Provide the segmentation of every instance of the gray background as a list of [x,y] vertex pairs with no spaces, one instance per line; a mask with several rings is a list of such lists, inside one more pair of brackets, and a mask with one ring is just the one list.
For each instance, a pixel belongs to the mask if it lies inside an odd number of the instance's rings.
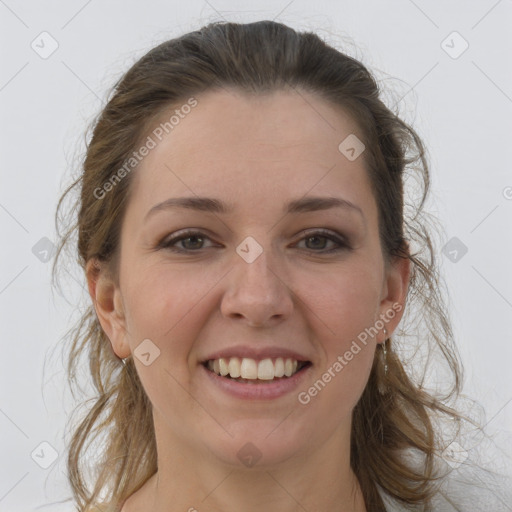
[[[85,128],[100,109],[112,84],[134,61],[157,43],[219,19],[244,22],[274,18],[298,29],[312,29],[333,43],[347,37],[347,50],[370,67],[392,90],[405,120],[413,124],[428,146],[433,182],[430,210],[439,217],[446,233],[445,244],[455,236],[468,249],[464,256],[457,247],[457,262],[439,251],[439,257],[451,296],[450,311],[466,371],[466,392],[484,405],[488,427],[510,469],[512,418],[512,325],[512,228],[511,136],[512,132],[512,1],[356,1],[323,0],[241,1],[227,0],[155,1],[32,1],[0,0],[0,30],[2,61],[0,68],[1,149],[0,227],[2,234],[0,286],[0,352],[0,511],[30,510],[66,497],[64,427],[73,403],[68,395],[62,365],[54,349],[78,313],[74,303],[84,294],[78,273],[68,279],[64,294],[50,292],[51,252],[45,253],[55,239],[53,219],[55,204],[82,152]],[[69,504],[49,506],[49,510],[72,510]],[[470,47],[459,55],[466,40]],[[59,47],[47,57],[53,43]],[[59,456],[53,461],[51,446]]]

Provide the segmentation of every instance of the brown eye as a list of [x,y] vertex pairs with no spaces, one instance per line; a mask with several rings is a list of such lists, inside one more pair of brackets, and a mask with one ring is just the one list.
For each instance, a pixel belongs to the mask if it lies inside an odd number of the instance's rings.
[[[188,231],[164,240],[157,246],[160,248],[164,248],[171,251],[184,253],[189,252],[197,252],[203,248],[204,240],[210,240],[208,236],[198,231]],[[183,243],[184,247],[180,248],[175,245],[179,243]],[[190,243],[187,241],[193,241]]]
[[[331,253],[346,250],[351,250],[349,244],[342,238],[326,230],[319,230],[309,233],[300,241],[306,241],[307,249],[314,252],[325,253]],[[335,244],[335,247],[328,249],[325,248],[326,242],[324,241],[329,241]]]

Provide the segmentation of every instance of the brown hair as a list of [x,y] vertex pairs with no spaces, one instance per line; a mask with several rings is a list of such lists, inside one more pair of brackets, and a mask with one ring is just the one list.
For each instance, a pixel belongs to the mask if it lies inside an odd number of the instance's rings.
[[[444,394],[426,391],[423,382],[426,370],[417,378],[410,377],[390,339],[386,340],[388,372],[384,375],[382,351],[377,349],[369,381],[353,412],[351,465],[360,483],[368,511],[386,510],[379,490],[403,503],[429,510],[438,479],[434,459],[440,448],[432,416],[446,414],[459,417],[448,405],[449,399],[459,393],[461,372],[434,255],[432,232],[422,209],[429,189],[429,173],[425,149],[417,133],[382,102],[376,80],[362,63],[329,45],[313,33],[298,32],[281,23],[263,21],[246,24],[216,22],[155,47],[134,64],[114,87],[113,94],[95,122],[80,176],[64,191],[57,208],[56,221],[69,193],[78,187],[80,196],[74,205],[77,220],[61,234],[58,256],[77,231],[78,262],[83,269],[93,257],[108,264],[116,277],[120,227],[130,190],[130,173],[114,184],[100,200],[97,192],[127,161],[163,111],[207,90],[228,86],[255,95],[282,89],[311,92],[348,111],[359,124],[366,148],[363,157],[378,208],[381,245],[386,262],[395,257],[411,260],[411,275],[407,299],[408,307],[417,306],[415,321],[422,345],[440,353],[451,375],[450,386]],[[99,395],[74,430],[68,453],[68,473],[73,493],[81,511],[106,493],[113,507],[119,506],[157,471],[156,446],[150,405],[131,358],[123,362],[115,355],[91,304],[72,333],[67,369],[70,381],[75,381],[79,358],[85,350],[93,383]],[[104,435],[104,448],[93,466],[93,488],[89,490],[82,465],[91,442]],[[417,204],[408,204],[403,190],[406,177],[418,178],[419,194]],[[408,450],[420,455],[421,463],[416,465],[404,455]]]

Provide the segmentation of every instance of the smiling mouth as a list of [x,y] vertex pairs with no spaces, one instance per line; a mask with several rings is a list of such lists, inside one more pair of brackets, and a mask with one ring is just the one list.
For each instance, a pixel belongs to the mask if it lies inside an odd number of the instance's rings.
[[290,358],[267,358],[258,361],[250,358],[244,358],[232,357],[209,360],[202,363],[205,368],[219,376],[243,383],[267,383],[290,378],[297,373],[307,367],[311,366],[312,363],[308,361],[300,361]]

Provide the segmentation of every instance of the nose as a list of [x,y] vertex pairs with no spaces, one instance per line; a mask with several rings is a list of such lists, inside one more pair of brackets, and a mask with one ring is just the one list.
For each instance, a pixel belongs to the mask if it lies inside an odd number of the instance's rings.
[[293,309],[293,294],[288,285],[285,275],[268,255],[269,250],[264,250],[255,260],[249,263],[237,255],[235,259],[235,268],[226,276],[228,281],[226,291],[222,299],[221,308],[222,314],[229,318],[243,318],[250,327],[264,327],[274,325],[281,322],[290,316]]

